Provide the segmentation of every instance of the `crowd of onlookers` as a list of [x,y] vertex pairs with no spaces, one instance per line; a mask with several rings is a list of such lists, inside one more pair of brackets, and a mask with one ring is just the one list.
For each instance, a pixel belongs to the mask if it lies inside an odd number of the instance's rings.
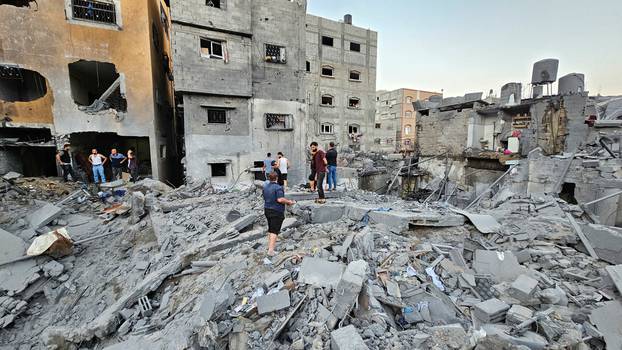
[[56,152],[56,163],[62,168],[64,181],[68,181],[70,176],[73,181],[79,181],[88,182],[88,179],[92,179],[94,183],[104,183],[107,181],[106,170],[110,165],[110,172],[112,181],[118,180],[123,178],[123,172],[128,173],[130,181],[136,182],[138,179],[138,161],[133,150],[129,149],[126,154],[119,153],[115,148],[111,149],[108,156],[103,155],[95,148],[91,150],[91,154],[87,157],[79,153],[74,154],[71,149],[71,144],[65,144],[62,150]]

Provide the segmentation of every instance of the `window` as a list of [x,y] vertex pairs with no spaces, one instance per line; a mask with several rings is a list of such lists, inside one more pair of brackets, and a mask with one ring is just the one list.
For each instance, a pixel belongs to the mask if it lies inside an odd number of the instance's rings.
[[334,39],[331,37],[326,36],[322,36],[322,45],[329,46],[334,46]]
[[361,107],[361,102],[359,98],[355,97],[350,97],[348,101],[348,107],[353,108],[357,108],[357,109]]
[[349,79],[355,81],[360,81],[361,79],[361,73],[357,71],[352,70],[350,73]]
[[393,143],[393,139],[391,138],[387,138],[386,143],[388,144],[392,144]]
[[321,105],[328,106],[333,106],[333,100],[334,100],[333,96],[329,95],[322,95],[321,100]]
[[358,134],[359,132],[359,126],[356,124],[352,124],[348,126],[348,133],[351,134]]
[[225,109],[212,108],[208,108],[207,110],[208,118],[208,123],[211,124],[226,124],[227,122],[227,114]]
[[311,70],[311,63],[308,61],[306,61],[306,72],[310,72]]
[[408,125],[405,126],[404,130],[404,134],[406,135],[410,135],[412,131],[412,126],[408,124]]
[[406,103],[410,103],[408,104],[412,103],[413,98],[410,96],[409,95],[406,99]]
[[286,56],[285,47],[271,44],[265,44],[265,61],[272,63],[277,63],[286,64]]
[[329,77],[333,77],[334,75],[334,68],[330,66],[323,66],[321,71],[321,75],[324,76]]
[[84,20],[108,24],[116,24],[116,11],[114,3],[94,1],[92,0],[72,0],[72,19]]
[[334,125],[330,123],[323,123],[321,124],[320,133],[323,134],[333,134],[334,132]]
[[46,95],[47,91],[47,83],[45,78],[37,72],[9,65],[0,65],[0,100],[11,102],[24,102],[33,101]]
[[405,113],[405,117],[407,118],[411,118],[412,116],[412,112],[410,111],[406,111]]
[[218,8],[221,8],[221,0],[206,0],[206,6]]
[[224,59],[223,45],[224,41],[221,41],[210,39],[201,38],[200,42],[201,48],[201,56],[203,57],[217,59]]
[[267,113],[265,116],[265,128],[268,130],[292,130],[293,128],[292,115],[286,114],[282,114]]
[[160,145],[159,150],[159,155],[161,159],[165,159],[166,157],[167,152],[166,151],[166,145]]
[[361,45],[359,43],[351,42],[350,43],[350,51],[359,52],[361,51]]
[[381,123],[375,123],[375,129],[381,129]]
[[125,90],[124,77],[118,73],[114,64],[105,62],[79,60],[79,61],[68,64],[68,70],[71,94],[74,101],[80,109],[92,113],[112,108],[118,111],[127,111],[127,101],[125,95]]
[[210,163],[211,175],[213,177],[226,177],[227,175],[227,163],[212,163],[211,165]]

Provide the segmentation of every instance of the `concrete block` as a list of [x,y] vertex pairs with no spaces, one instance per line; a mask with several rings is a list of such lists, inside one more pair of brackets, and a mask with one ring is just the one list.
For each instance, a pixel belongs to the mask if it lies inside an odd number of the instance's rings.
[[511,296],[521,301],[527,301],[532,298],[538,284],[538,281],[526,275],[520,275],[511,285],[508,292]]
[[478,304],[474,306],[474,314],[477,318],[483,322],[488,323],[497,323],[501,322],[505,319],[506,313],[510,308],[510,306],[504,302],[496,298],[492,298]]
[[326,287],[335,288],[341,279],[341,276],[345,269],[345,265],[335,262],[331,262],[327,260],[319,258],[308,257],[303,260],[301,265],[298,280],[303,283],[310,284],[319,287]]
[[318,224],[336,221],[341,219],[343,217],[345,210],[345,206],[343,205],[323,204],[325,205],[317,205],[311,206],[311,223]]
[[331,332],[331,350],[367,350],[369,349],[356,329],[353,325],[350,325]]
[[533,311],[530,309],[521,305],[513,305],[508,311],[506,317],[506,324],[511,325],[516,325],[521,323],[529,319],[533,316]]
[[264,282],[267,287],[271,287],[272,286],[278,284],[278,282],[284,280],[285,278],[290,276],[290,272],[287,270],[282,270],[278,272],[271,272],[264,274],[262,281]]
[[[0,267],[0,290],[11,291],[20,291],[26,288],[34,275],[39,270],[35,258],[3,266]],[[20,238],[6,231],[0,229],[0,263],[11,261],[25,255],[28,245]]]
[[22,174],[12,171],[11,171],[7,173],[3,176],[3,179],[8,180],[8,181],[17,179],[23,176]]
[[504,252],[483,250],[476,250],[472,266],[475,271],[480,274],[490,274],[496,282],[512,282],[520,275],[525,272],[525,267],[520,266],[515,256],[509,251]]
[[288,290],[281,290],[281,291],[271,294],[261,296],[257,298],[257,308],[259,315],[261,315],[269,313],[287,308],[291,306],[291,302],[289,292]]
[[583,232],[599,258],[612,264],[622,264],[622,229],[611,226],[592,224],[583,225],[579,224]]
[[337,293],[336,300],[336,304],[333,310],[333,314],[339,319],[343,319],[356,301],[361,290],[366,277],[368,266],[367,262],[363,260],[358,260],[350,263],[342,275],[340,280],[336,288]]
[[53,260],[43,265],[42,269],[46,275],[52,277],[56,277],[60,276],[63,272],[64,270],[64,266],[56,261]]
[[32,228],[37,229],[42,227],[46,225],[61,215],[62,209],[52,204],[48,203],[44,203],[42,207],[28,214],[26,218]]

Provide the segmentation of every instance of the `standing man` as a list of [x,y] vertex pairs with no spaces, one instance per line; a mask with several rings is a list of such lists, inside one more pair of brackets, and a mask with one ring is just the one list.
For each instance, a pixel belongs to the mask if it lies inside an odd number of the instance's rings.
[[268,178],[270,182],[264,186],[263,192],[264,202],[265,202],[264,207],[265,215],[268,222],[268,256],[275,256],[275,248],[278,235],[280,232],[283,221],[284,221],[285,205],[291,205],[295,204],[295,201],[284,198],[284,192],[282,187],[277,183],[278,177],[276,171],[269,174]]
[[99,183],[101,178],[101,184],[106,182],[103,165],[106,163],[107,159],[108,158],[98,153],[97,149],[92,149],[91,154],[88,159],[92,166],[94,181],[95,183]]
[[[326,156],[328,168],[328,175],[327,182],[329,191],[333,191],[336,190],[337,182],[337,153],[334,142],[329,142],[329,149],[326,153]],[[332,183],[332,188],[330,187]]]
[[122,154],[121,154],[116,151],[118,150],[113,148],[109,157],[111,162],[112,171],[113,177],[113,181],[117,180],[122,178],[122,171],[123,167],[122,163],[124,162],[126,157]]
[[56,155],[56,161],[59,166],[61,166],[63,172],[63,176],[64,182],[68,182],[68,175],[71,175],[72,181],[77,181],[78,179],[76,174],[73,169],[71,162],[70,145],[66,143],[63,147],[63,151],[58,151]]
[[285,158],[283,153],[282,152],[278,152],[277,157],[278,155],[278,167],[281,173],[281,177],[279,181],[279,182],[284,188],[285,190],[287,187],[287,182],[288,170],[290,166],[289,159]]
[[326,175],[327,167],[326,169],[327,162],[324,151],[318,149],[318,143],[314,141],[311,144],[311,150],[314,154],[313,158],[313,162],[315,166],[315,170],[317,175],[316,185],[318,192],[318,199],[315,201],[320,204],[324,204],[326,202],[325,198],[324,189],[324,180]]
[[122,161],[122,163],[126,161],[127,159],[127,166],[130,173],[130,181],[135,182],[138,180],[138,166],[137,159],[133,151],[128,149],[127,158]]
[[271,166],[271,172],[273,172],[277,174],[277,183],[281,186],[283,186],[283,179],[282,174],[279,168],[278,162],[276,161],[272,161]]
[[263,162],[263,166],[262,168],[264,172],[265,176],[265,179],[268,180],[269,176],[268,176],[272,171],[272,167],[271,165],[273,160],[270,152],[268,152],[266,158]]

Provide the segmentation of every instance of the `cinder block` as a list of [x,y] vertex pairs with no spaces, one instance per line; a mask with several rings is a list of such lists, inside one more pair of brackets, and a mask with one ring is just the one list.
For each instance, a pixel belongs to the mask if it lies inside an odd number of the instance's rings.
[[331,332],[331,350],[367,350],[369,349],[353,325],[350,325]]
[[538,284],[538,281],[526,275],[521,275],[512,283],[508,292],[511,296],[522,301],[530,300]]

